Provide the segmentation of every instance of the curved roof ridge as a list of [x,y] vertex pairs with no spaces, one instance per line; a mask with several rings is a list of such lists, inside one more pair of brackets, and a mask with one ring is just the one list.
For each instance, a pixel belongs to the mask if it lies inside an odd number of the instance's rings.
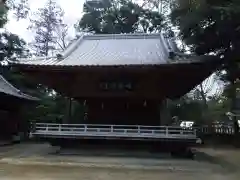
[[105,39],[103,38],[110,39],[121,39],[134,37],[133,38],[139,37],[141,38],[143,37],[148,38],[152,38],[161,37],[159,36],[163,33],[123,33],[121,34],[86,34],[85,33],[84,38],[89,39],[89,38],[92,39],[90,38],[99,39],[97,38],[101,39]]
[[78,48],[78,46],[82,41],[82,40],[85,35],[84,33],[82,34],[81,34],[79,38],[74,42],[65,50],[64,50],[62,54],[60,52],[59,55],[60,53],[63,57],[62,56],[63,59],[67,57],[74,51]]
[[10,83],[1,75],[0,76],[0,81],[2,81],[11,88],[12,88],[12,90],[18,93],[20,92],[20,90],[16,88]]
[[39,100],[39,99],[30,95],[24,93],[20,90],[15,87],[9,82],[0,74],[0,82],[3,87],[0,86],[0,93],[3,93],[17,97],[25,99],[32,100],[36,101]]

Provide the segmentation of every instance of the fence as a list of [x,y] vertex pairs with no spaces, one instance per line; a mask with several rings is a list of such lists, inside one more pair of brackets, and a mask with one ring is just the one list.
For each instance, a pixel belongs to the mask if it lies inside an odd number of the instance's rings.
[[106,137],[139,138],[164,139],[196,139],[196,130],[192,129],[184,129],[180,127],[162,126],[150,126],[128,125],[108,125],[86,124],[61,124],[41,123],[37,123],[34,130],[32,134],[38,136],[51,137],[58,138],[65,137],[69,138],[86,137],[101,137],[105,138]]
[[230,125],[214,125],[210,126],[203,126],[199,128],[197,128],[197,132],[205,135],[214,134],[220,134],[233,135],[234,133],[234,127]]

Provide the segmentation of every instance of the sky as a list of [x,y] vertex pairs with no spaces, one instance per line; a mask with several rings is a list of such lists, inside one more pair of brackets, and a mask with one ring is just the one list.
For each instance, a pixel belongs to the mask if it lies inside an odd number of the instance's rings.
[[[56,1],[61,7],[65,12],[65,16],[64,19],[65,23],[69,26],[69,32],[70,36],[75,36],[74,24],[81,18],[82,14],[83,4],[85,0],[56,0]],[[29,20],[27,19],[17,21],[14,17],[13,13],[9,13],[8,19],[9,18],[8,24],[4,27],[8,30],[13,33],[18,35],[22,38],[27,42],[31,42],[33,39],[33,35],[30,30],[27,30],[27,29],[29,25]],[[29,0],[29,4],[31,11],[35,11],[39,8],[43,7],[47,0]]]
[[[74,37],[75,33],[74,24],[82,17],[83,13],[82,14],[83,6],[85,0],[55,0],[60,7],[65,11],[65,19],[64,17],[65,22],[69,27],[69,35]],[[31,42],[33,39],[33,34],[31,34],[31,31],[27,29],[29,25],[29,20],[26,19],[24,20],[17,21],[14,17],[13,13],[10,12],[8,16],[9,20],[7,25],[4,27],[8,30],[13,33],[18,35],[23,38],[26,42]],[[31,11],[35,11],[39,8],[43,7],[47,0],[28,0]],[[143,0],[132,0],[135,2],[141,4],[143,3]]]
[[[82,17],[83,13],[82,14],[83,6],[85,0],[56,0],[57,4],[65,11],[64,23],[68,25],[69,27],[69,35],[73,37],[75,36],[75,33],[74,24]],[[4,27],[8,30],[13,33],[18,35],[22,38],[27,42],[29,42],[33,41],[33,35],[30,30],[27,30],[27,29],[29,25],[29,21],[28,19],[17,21],[14,17],[13,13],[10,12],[8,16],[9,20],[7,25]],[[43,7],[47,0],[28,0],[31,11],[35,11],[39,8]],[[133,0],[136,2],[142,5],[143,1],[144,0]]]

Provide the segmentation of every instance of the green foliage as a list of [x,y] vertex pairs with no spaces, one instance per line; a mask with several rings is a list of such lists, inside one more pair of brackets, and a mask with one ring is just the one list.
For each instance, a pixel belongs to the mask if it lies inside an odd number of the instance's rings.
[[46,97],[42,97],[40,102],[39,103],[39,104],[33,112],[32,118],[38,122],[52,122],[52,123],[56,122],[61,123],[61,119],[63,119],[64,115],[64,111],[67,107],[66,106],[67,104],[66,99],[60,97],[44,96]]
[[[177,7],[173,10],[172,14],[172,19],[175,24],[180,28],[180,33],[182,37],[187,44],[191,46],[191,50],[199,54],[215,53],[218,55],[225,55],[227,51],[232,49],[231,46],[238,47],[238,43],[236,42],[239,38],[239,34],[238,30],[240,23],[238,16],[240,11],[239,12],[224,10],[224,5],[228,6],[225,0],[220,0],[216,1],[210,0],[179,0]],[[221,6],[223,8],[217,8]]]
[[28,15],[30,10],[29,7],[28,0],[6,0],[6,5],[8,9],[11,9],[14,13],[14,14],[17,19],[18,20],[27,18]]
[[10,58],[12,59],[16,57],[22,56],[24,53],[24,48],[26,44],[24,40],[20,39],[17,35],[7,32],[2,32],[4,33],[0,33],[0,46],[1,52],[0,57],[0,61],[2,61],[6,58]]
[[99,34],[104,33],[109,33],[117,34],[122,33],[145,32],[159,32],[163,27],[163,16],[156,11],[150,10],[151,9],[146,9],[137,4],[127,0],[110,0],[105,2],[104,0],[105,4],[93,3],[86,2],[84,5],[84,14],[77,26],[78,31],[84,31],[91,32]]
[[27,18],[30,8],[29,10],[28,0],[1,0],[0,7],[0,27],[4,27],[3,26],[7,21],[7,11],[10,10],[12,11],[16,18],[18,20]]
[[223,59],[223,63],[219,70],[224,70],[221,75],[226,85],[224,95],[231,99],[231,105],[233,110],[235,101],[237,91],[235,91],[239,88],[239,84],[235,82],[239,77],[240,43],[240,1],[236,0],[228,0],[230,1],[222,0],[176,0],[175,6],[171,14],[172,21],[174,25],[178,27],[180,31],[180,35],[184,42],[189,46],[191,51],[200,54],[213,54]]
[[240,2],[236,0],[227,1],[223,0],[213,1],[215,0],[178,0],[175,9],[173,9],[171,16],[174,24],[179,27],[181,36],[184,41],[191,49],[191,51],[195,52],[198,54],[208,54],[213,53],[218,56],[224,59],[223,68],[227,72],[225,75],[225,79],[232,82],[236,79],[238,75],[238,71],[237,64],[239,63],[240,49],[240,19],[238,18],[240,14]]
[[[37,120],[53,122],[59,120],[64,115],[67,105],[66,98],[59,96],[50,96],[50,90],[44,86],[35,83],[31,81],[23,74],[16,68],[11,67],[6,64],[4,66],[0,66],[0,73],[9,81],[15,86],[20,89],[24,92],[35,96],[40,97],[41,101],[39,101],[37,106],[34,105],[30,106],[23,106],[22,110],[22,114],[26,120],[31,120],[35,119]],[[14,58],[21,56],[22,57],[28,57],[29,55],[27,51],[25,51],[26,47],[25,48],[26,43],[20,38],[16,35],[6,31],[0,33],[0,58],[1,65],[3,61],[8,59],[15,60]],[[7,13],[8,8],[16,10],[17,7],[20,13],[21,8],[23,8],[23,4],[16,4],[14,0],[8,1],[6,5],[0,9],[0,26],[3,27],[7,22]],[[53,19],[57,16],[55,14],[51,14],[51,15],[55,16],[50,20],[55,22],[59,20]],[[36,20],[38,28],[41,22]],[[22,0],[18,3],[23,3],[27,1]],[[51,9],[52,13],[56,12]],[[37,32],[41,32],[40,28]],[[41,12],[45,14],[45,11]],[[24,14],[21,14],[22,18]],[[47,25],[46,23],[42,25]]]
[[231,109],[231,102],[228,98],[223,95],[219,96],[215,96],[211,97],[209,101],[208,102],[208,109],[209,117],[211,117],[212,121],[215,120],[221,120],[226,118],[226,112],[229,112]]
[[7,5],[0,5],[0,27],[2,27],[6,24],[8,19],[7,18],[7,14],[8,10],[6,6]]
[[172,117],[176,116],[180,120],[187,121],[202,122],[203,122],[202,116],[202,112],[203,110],[201,101],[197,100],[194,100],[186,95],[178,100],[172,101],[171,102],[169,105],[169,109],[171,116]]
[[186,95],[181,98],[177,100],[169,102],[168,107],[171,117],[177,117],[181,121],[192,121],[199,125],[205,124],[209,124],[214,121],[220,121],[226,119],[226,112],[230,112],[231,102],[229,99],[222,95],[218,96],[215,95],[209,98],[207,102],[207,110],[204,106],[201,99],[195,99],[195,98],[188,95]]
[[[14,58],[21,56],[25,54],[26,54],[24,49],[26,44],[24,40],[20,38],[16,35],[9,32],[5,30],[4,32],[3,29],[0,33],[0,73],[3,73],[7,71],[5,70],[9,70],[9,68],[3,67],[4,61],[8,59],[14,60]],[[5,5],[1,5],[0,12],[0,28],[4,27],[4,26],[7,22],[7,17],[8,9],[6,5],[4,4]]]
[[26,117],[31,119],[32,121],[37,122],[58,123],[63,123],[65,119],[70,120],[70,123],[81,123],[81,120],[83,120],[84,112],[84,107],[76,101],[72,100],[72,104],[71,113],[69,110],[69,103],[70,99],[69,98],[65,98],[59,95],[54,94],[56,95],[49,96],[49,95],[42,96],[41,100],[36,107],[32,107],[31,109],[26,110],[27,114]]
[[[24,47],[26,44],[24,40],[20,38],[16,35],[6,31],[2,32],[0,32],[0,62],[1,62],[6,58],[10,58],[17,57],[24,54]],[[9,6],[10,1],[6,1],[9,2],[6,4],[1,4],[0,7],[0,28],[3,28],[5,24],[6,24],[8,19],[7,18]],[[15,6],[11,8],[17,7],[17,5],[14,5]],[[13,4],[13,1],[11,1],[12,3]],[[5,3],[5,1],[3,2]],[[23,4],[23,1],[22,2]]]

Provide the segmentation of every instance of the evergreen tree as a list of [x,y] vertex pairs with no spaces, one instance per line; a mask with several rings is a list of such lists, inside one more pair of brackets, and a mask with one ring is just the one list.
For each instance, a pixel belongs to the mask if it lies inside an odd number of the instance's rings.
[[37,10],[37,12],[33,13],[33,17],[31,19],[30,17],[31,23],[31,24],[29,28],[34,31],[35,35],[34,40],[32,43],[33,48],[36,53],[36,55],[47,56],[52,52],[52,53],[57,49],[56,45],[59,39],[58,38],[58,34],[60,26],[65,28],[65,26],[63,23],[63,18],[64,12],[61,8],[61,7],[57,5],[55,1],[51,0],[48,0],[44,7]]
[[78,31],[84,31],[91,32],[99,34],[100,33],[110,33],[117,34],[122,33],[145,32],[151,33],[154,32],[158,32],[162,30],[163,26],[163,16],[157,11],[149,9],[144,8],[141,6],[131,1],[127,0],[107,0],[103,1],[87,1],[84,5],[84,14],[77,26]]
[[2,28],[1,32],[0,33],[0,65],[2,65],[4,60],[6,60],[6,58],[10,58],[13,60],[17,57],[22,56],[24,53],[25,46],[26,44],[24,40],[20,38],[16,35],[11,33],[6,30],[4,30],[4,26],[7,22],[8,21],[7,17],[9,8],[8,8],[7,4],[3,4],[6,2],[4,0],[2,4],[0,4],[0,28]]
[[[175,6],[172,11],[171,16],[174,24],[178,27],[180,31],[180,35],[185,43],[190,47],[191,51],[201,55],[208,54],[213,54],[217,56],[223,60],[221,70],[224,70],[224,75],[222,76],[225,81],[231,83],[226,83],[228,92],[228,97],[230,97],[232,101],[232,111],[236,110],[235,109],[237,88],[238,89],[240,84],[236,82],[239,77],[240,41],[240,22],[239,18],[240,14],[240,2],[237,0],[220,0],[216,1],[212,0],[175,0]],[[239,130],[238,126],[235,126],[236,130],[237,133]]]
[[12,10],[14,14],[17,19],[18,20],[23,18],[25,19],[28,15],[29,11],[28,0],[1,0],[0,3],[0,11]]

